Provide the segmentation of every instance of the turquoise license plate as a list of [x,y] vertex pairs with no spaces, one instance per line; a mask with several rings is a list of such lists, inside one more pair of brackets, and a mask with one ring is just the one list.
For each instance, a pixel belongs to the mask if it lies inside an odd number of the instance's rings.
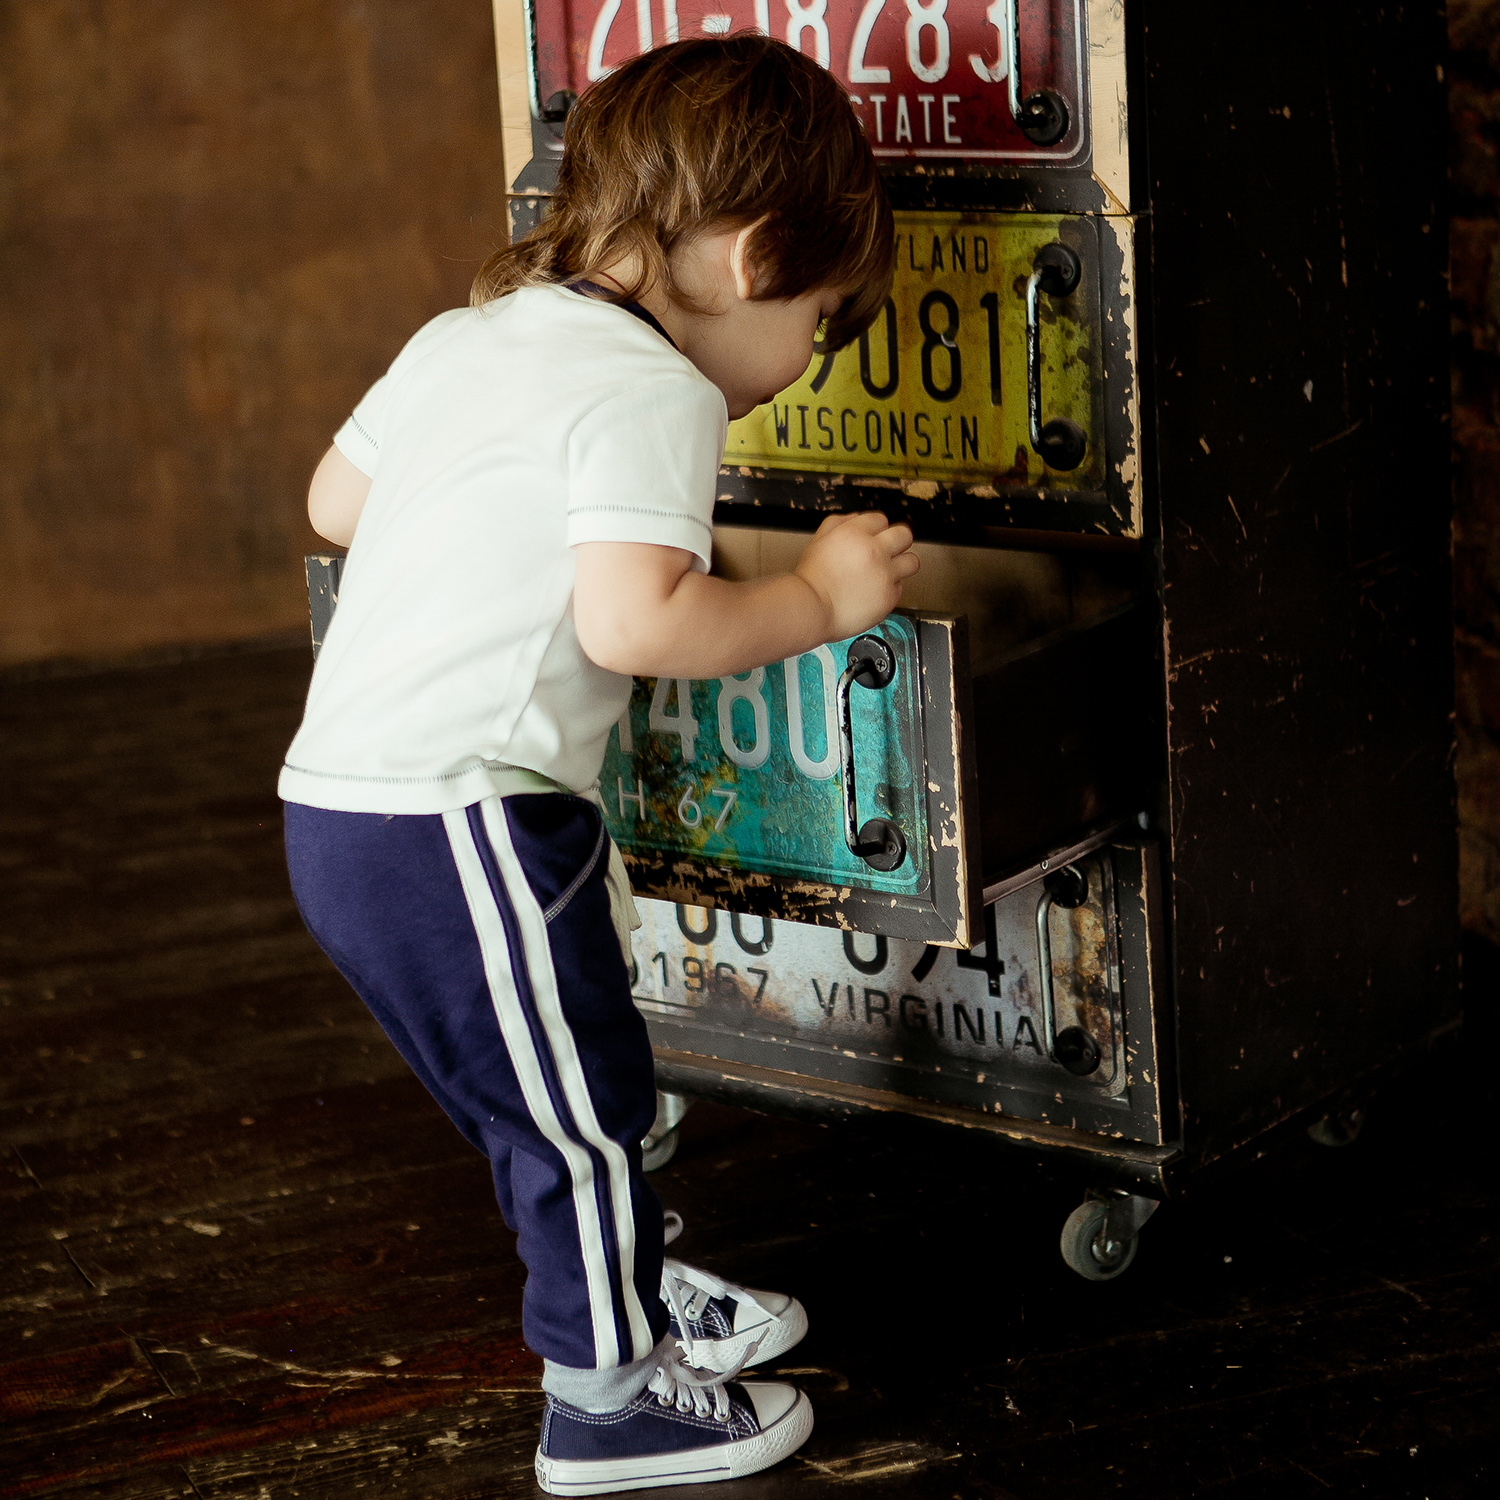
[[848,640],[733,677],[705,680],[636,678],[630,705],[611,735],[601,775],[602,806],[611,835],[625,852],[679,855],[736,871],[912,896],[930,889],[928,820],[917,625],[902,615],[892,615],[875,628],[894,652],[896,675],[885,689],[851,688],[851,721],[858,800],[856,827],[876,816],[894,822],[905,836],[907,856],[894,871],[877,871],[847,848],[834,693],[850,645]]

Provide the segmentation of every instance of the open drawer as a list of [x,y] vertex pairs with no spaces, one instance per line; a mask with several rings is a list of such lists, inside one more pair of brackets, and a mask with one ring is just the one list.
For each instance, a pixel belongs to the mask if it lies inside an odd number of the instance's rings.
[[[629,706],[610,736],[599,783],[602,811],[640,897],[967,949],[980,944],[981,906],[1047,869],[1045,861],[1134,816],[1147,802],[1151,651],[1144,609],[1115,603],[1084,620],[1019,640],[980,615],[979,662],[971,664],[969,615],[900,611],[863,636],[737,676],[711,680],[637,679]],[[327,555],[307,558],[314,650],[320,645],[336,603],[343,558]],[[991,572],[966,594],[962,577],[932,579],[936,591],[978,610],[1000,591]],[[995,552],[974,552],[990,568],[1014,566]],[[1046,576],[1039,594],[1057,597],[1056,579]]]
[[968,949],[981,941],[977,925],[986,889],[1017,878],[1047,854],[1135,814],[1143,804],[1147,646],[1141,611],[1127,607],[1034,640],[972,671],[966,617],[899,611],[865,635],[745,674],[711,681],[639,678],[627,713],[612,734],[600,781],[605,818],[626,859],[636,895]]

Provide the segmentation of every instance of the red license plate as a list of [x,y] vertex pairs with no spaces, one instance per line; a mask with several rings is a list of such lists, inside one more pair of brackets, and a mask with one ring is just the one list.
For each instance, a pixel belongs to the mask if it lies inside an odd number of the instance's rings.
[[[1079,159],[1086,146],[1083,0],[532,0],[538,103],[563,89],[578,93],[628,58],[665,41],[753,29],[784,39],[829,68],[848,89],[878,156],[889,158],[939,158],[1065,164]],[[1012,88],[1011,51],[1019,50],[1021,71]],[[1012,16],[1016,16],[1020,46],[1011,47]]]

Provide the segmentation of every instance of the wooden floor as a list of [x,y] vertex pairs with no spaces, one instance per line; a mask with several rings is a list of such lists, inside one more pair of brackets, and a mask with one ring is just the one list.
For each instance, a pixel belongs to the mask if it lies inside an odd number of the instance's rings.
[[[518,1262],[491,1199],[486,1164],[459,1139],[303,932],[285,886],[273,776],[298,716],[307,654],[263,651],[97,675],[0,684],[3,983],[5,1194],[0,1224],[0,1494],[134,1497],[529,1497],[539,1411],[538,1366],[518,1338]],[[711,1488],[719,1500],[788,1495],[983,1500],[1092,1496],[1466,1497],[1495,1492],[1500,1411],[1500,1221],[1495,1166],[1495,955],[1473,952],[1470,1003],[1483,1025],[1376,1101],[1361,1141],[1337,1152],[1298,1139],[1151,1220],[1137,1265],[1118,1283],[1088,1285],[1063,1268],[1055,1238],[1078,1190],[955,1134],[769,1121],[723,1107],[697,1106],[657,1187],[689,1224],[681,1254],[742,1281],[794,1291],[808,1306],[813,1331],[787,1364],[812,1393],[819,1425],[801,1455],[759,1478]]]

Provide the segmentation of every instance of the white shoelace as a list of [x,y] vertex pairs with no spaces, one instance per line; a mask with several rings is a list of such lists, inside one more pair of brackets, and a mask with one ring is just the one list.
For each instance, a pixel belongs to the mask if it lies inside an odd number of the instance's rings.
[[[678,1411],[685,1414],[690,1411],[701,1417],[711,1415],[722,1424],[730,1420],[730,1405],[724,1385],[739,1374],[746,1361],[742,1359],[730,1370],[723,1373],[699,1370],[684,1363],[680,1354],[674,1349],[669,1352],[658,1365],[648,1384],[648,1390],[655,1394],[659,1404],[665,1407],[675,1406]],[[748,1354],[755,1353],[753,1345]]]
[[[691,1341],[690,1322],[695,1323],[701,1319],[711,1299],[729,1299],[749,1302],[771,1319],[771,1315],[744,1288],[725,1282],[701,1269],[668,1257],[663,1263],[662,1293],[674,1317],[681,1337]],[[683,1222],[679,1214],[670,1211],[665,1214],[664,1243],[670,1243],[682,1233]]]
[[662,1260],[661,1265],[661,1293],[676,1320],[676,1328],[683,1338],[693,1337],[687,1323],[695,1323],[707,1312],[710,1299],[729,1297],[729,1288],[706,1272],[679,1260]]

